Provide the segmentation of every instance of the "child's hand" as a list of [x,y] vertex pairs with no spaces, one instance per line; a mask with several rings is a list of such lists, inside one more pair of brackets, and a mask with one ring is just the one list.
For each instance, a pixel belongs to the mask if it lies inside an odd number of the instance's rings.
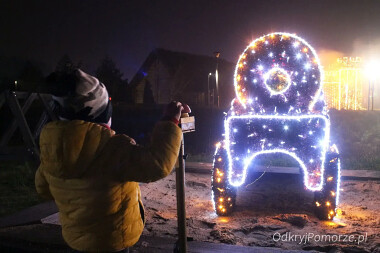
[[175,119],[178,121],[179,121],[182,113],[190,113],[191,111],[190,107],[186,104],[182,104],[181,102],[173,101],[169,103],[165,109],[164,114],[164,118],[167,119]]
[[191,113],[191,108],[186,104],[182,104],[183,108],[184,108],[181,113]]

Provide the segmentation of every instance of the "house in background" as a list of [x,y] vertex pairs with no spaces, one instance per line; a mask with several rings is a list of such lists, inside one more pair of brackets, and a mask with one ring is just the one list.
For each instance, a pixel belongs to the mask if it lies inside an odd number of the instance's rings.
[[220,103],[220,107],[228,108],[234,96],[233,77],[235,65],[222,59],[208,56],[197,55],[160,49],[154,49],[149,55],[137,73],[131,81],[130,86],[133,90],[134,103],[139,104],[165,104],[172,100],[182,101],[189,104],[199,106],[217,106],[217,96],[215,76],[216,66],[218,63],[218,80]]

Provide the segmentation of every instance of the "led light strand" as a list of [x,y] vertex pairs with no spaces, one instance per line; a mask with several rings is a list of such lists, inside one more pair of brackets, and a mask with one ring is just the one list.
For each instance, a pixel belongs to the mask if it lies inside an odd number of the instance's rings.
[[[247,101],[252,98],[243,98],[243,94],[240,89],[242,88],[240,83],[239,83],[242,78],[239,70],[247,64],[239,64],[242,62],[246,62],[247,55],[252,54],[256,54],[258,50],[254,50],[257,44],[261,43],[267,39],[272,40],[276,38],[277,35],[281,37],[279,44],[284,38],[289,39],[293,39],[298,45],[302,44],[304,47],[302,50],[303,53],[307,54],[306,60],[308,61],[305,65],[306,68],[310,68],[312,63],[317,64],[318,73],[320,74],[319,81],[316,81],[317,89],[308,107],[309,111],[311,111],[318,100],[322,91],[322,85],[324,78],[323,70],[320,61],[316,52],[312,46],[307,42],[303,39],[293,34],[287,33],[271,33],[263,36],[255,40],[249,44],[241,55],[239,56],[238,63],[236,66],[234,74],[234,84],[236,96],[239,101],[244,109],[247,109]],[[257,65],[258,71],[265,71],[263,64]],[[270,51],[268,57],[273,57],[273,53]],[[279,95],[280,93],[277,94],[272,92],[271,95]],[[275,68],[280,66],[272,66],[271,69]],[[310,49],[311,57],[308,54]],[[287,57],[287,62],[289,62],[289,57]],[[297,76],[298,74],[297,70],[295,76]],[[286,70],[285,73],[289,73]],[[266,43],[266,48],[268,45]]]
[[[233,159],[231,155],[231,143],[230,136],[231,132],[230,123],[232,119],[259,119],[282,120],[296,120],[298,121],[302,119],[322,119],[325,123],[324,130],[325,134],[322,141],[321,164],[321,175],[325,175],[324,174],[325,155],[329,144],[330,129],[330,125],[329,121],[325,116],[319,115],[311,115],[291,116],[277,115],[243,115],[239,116],[232,116],[228,117],[225,121],[225,147],[227,151],[228,163],[228,179],[230,184],[236,187],[241,185],[245,182],[247,171],[248,165],[243,167],[243,172],[241,180],[237,182],[232,181],[233,168]],[[309,184],[308,176],[310,173],[302,160],[295,153],[285,149],[277,148],[267,150],[261,150],[252,154],[250,161],[255,157],[260,154],[277,153],[284,153],[289,155],[296,159],[300,165],[304,172],[304,183],[306,187],[310,190],[315,191],[321,190],[324,181],[324,177],[322,176],[319,185],[315,187],[311,187]]]

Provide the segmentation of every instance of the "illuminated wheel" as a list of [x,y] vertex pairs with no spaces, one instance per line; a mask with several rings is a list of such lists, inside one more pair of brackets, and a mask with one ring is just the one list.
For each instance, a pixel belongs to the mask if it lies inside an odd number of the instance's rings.
[[229,215],[233,210],[235,205],[236,199],[236,189],[228,183],[228,160],[227,153],[221,143],[218,143],[216,151],[214,157],[214,163],[212,171],[212,189],[214,205],[216,213],[221,216]]
[[324,184],[322,190],[314,193],[315,214],[319,219],[324,220],[329,220],[333,219],[336,214],[336,210],[339,200],[340,176],[340,167],[339,154],[335,146],[332,146],[330,150],[326,155],[325,168],[325,179]]

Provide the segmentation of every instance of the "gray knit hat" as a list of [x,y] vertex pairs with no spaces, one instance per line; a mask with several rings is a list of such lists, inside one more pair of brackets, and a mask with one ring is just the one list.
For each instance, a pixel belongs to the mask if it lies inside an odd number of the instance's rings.
[[71,120],[77,119],[99,123],[107,123],[112,115],[112,107],[107,90],[104,84],[102,83],[96,78],[86,73],[79,69],[74,69],[66,73],[57,73],[53,74],[48,77],[48,82],[58,86],[55,93],[52,97],[58,106],[59,110],[59,117]]

